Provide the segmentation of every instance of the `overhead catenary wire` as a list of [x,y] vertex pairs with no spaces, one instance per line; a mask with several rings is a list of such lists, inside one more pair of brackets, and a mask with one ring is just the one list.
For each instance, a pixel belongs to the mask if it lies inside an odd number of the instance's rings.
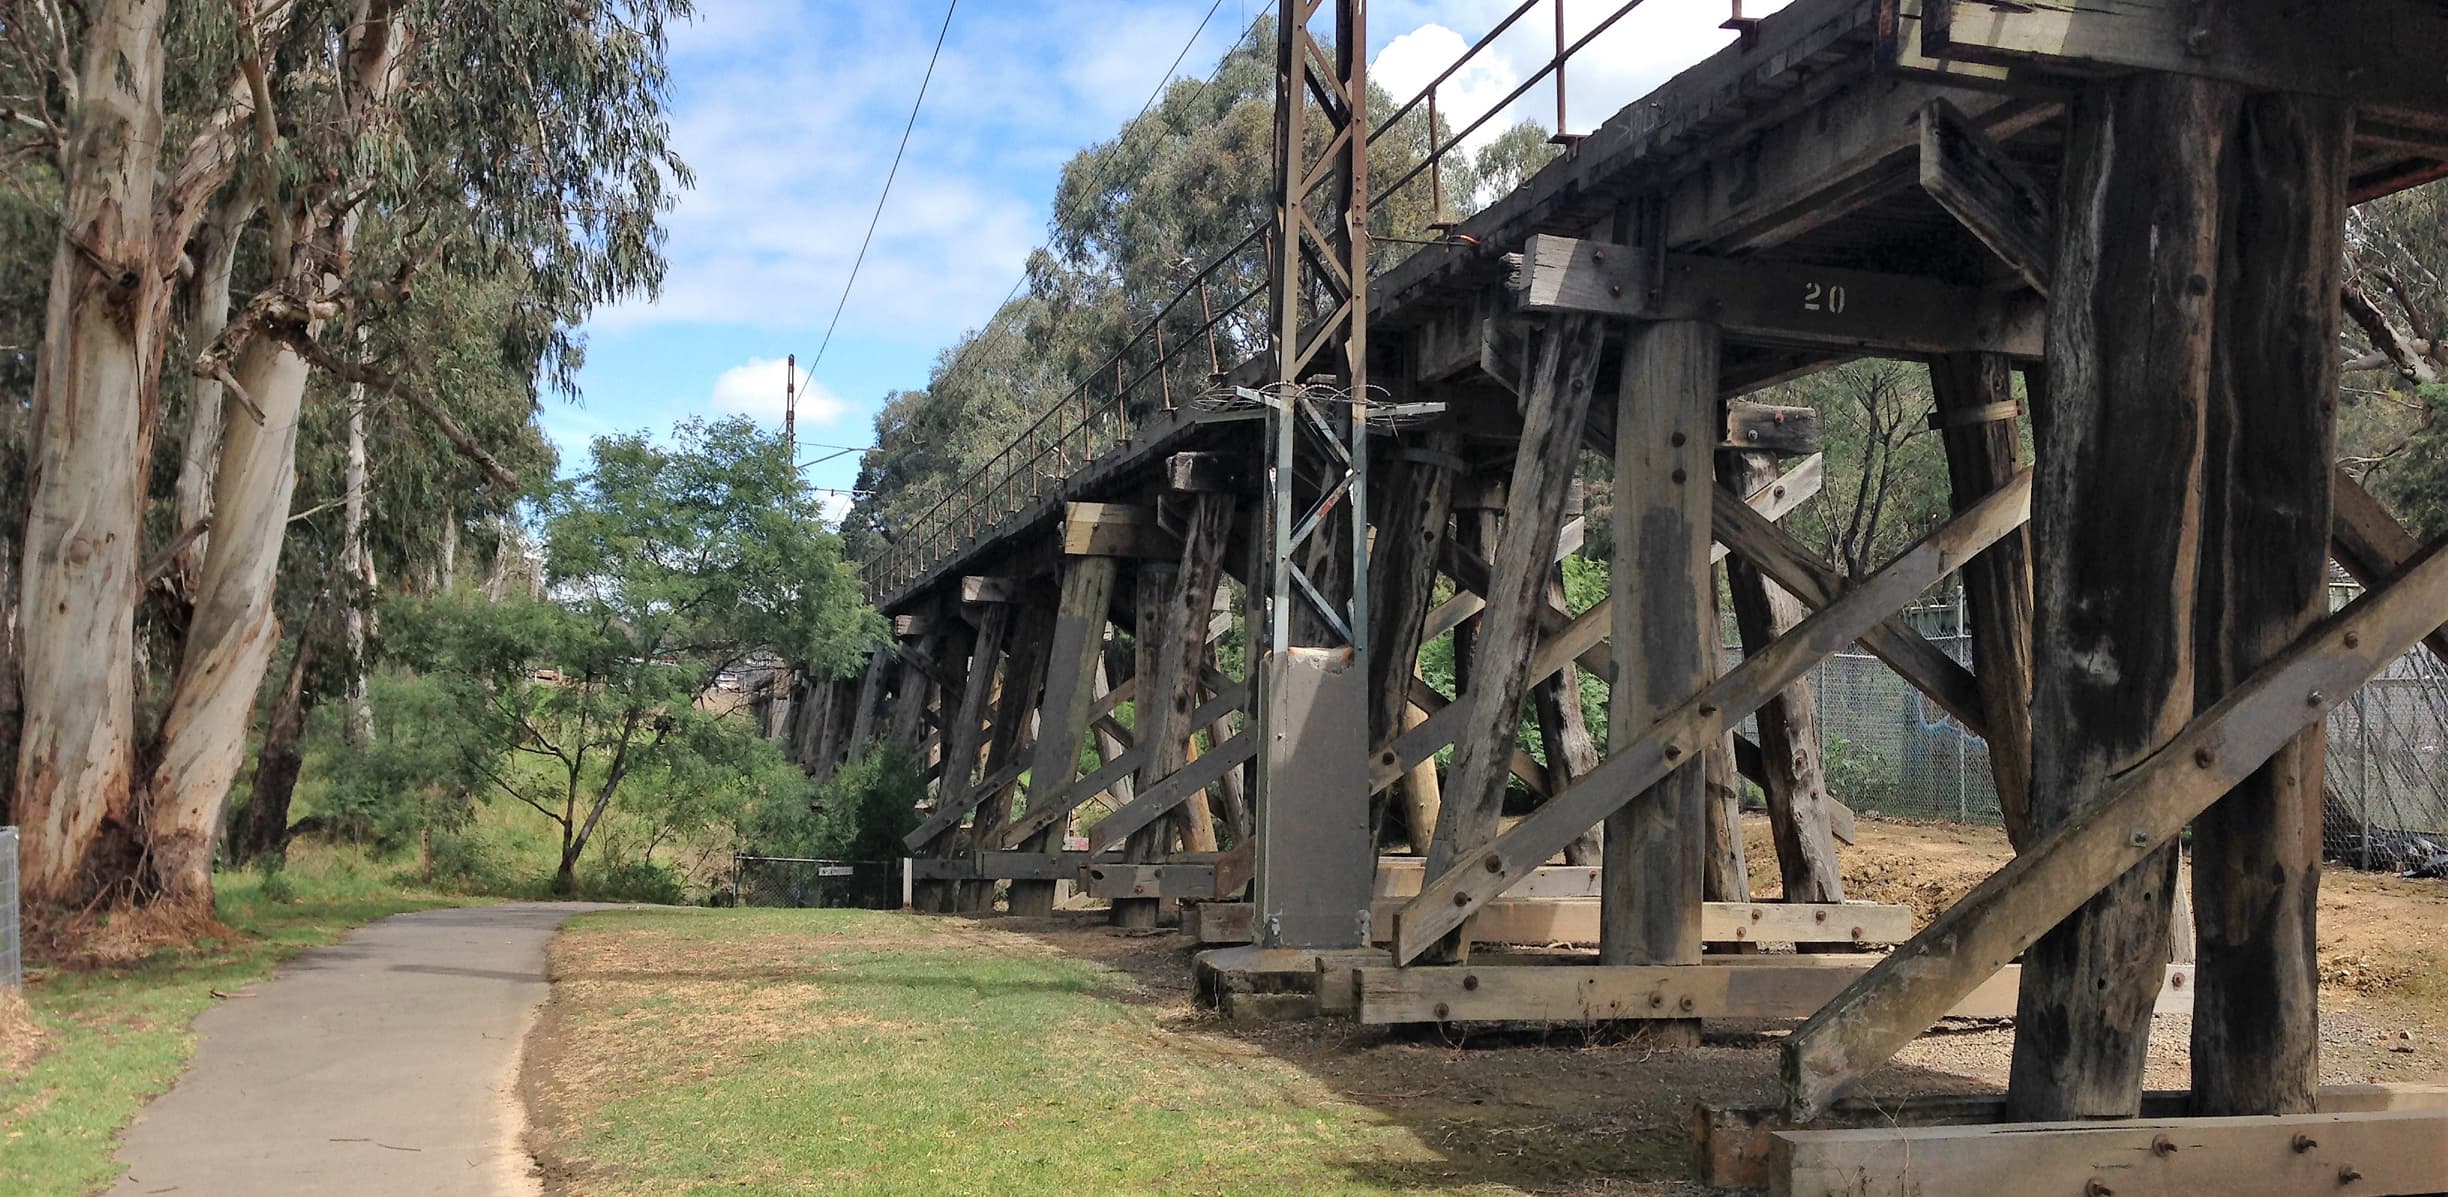
[[[1010,334],[1014,323],[998,319],[1029,282],[1026,269],[994,309],[975,336],[941,372],[940,377],[949,379],[968,364],[984,344]],[[1181,49],[1138,112],[1123,126],[1124,130],[1153,111],[1166,90],[1175,82],[1174,73],[1196,44],[1220,8],[1222,0],[1216,0]],[[1216,67],[1200,80],[1186,102],[1194,106],[1214,83],[1232,54],[1229,48]],[[1233,43],[1236,47],[1251,36],[1267,15],[1264,11],[1249,20]],[[1101,186],[1115,166],[1116,159],[1109,159],[1092,179]]]
[[871,243],[905,155],[935,69],[940,59],[959,0],[950,0],[908,119],[869,224],[817,353],[811,363],[811,376],[823,360]]

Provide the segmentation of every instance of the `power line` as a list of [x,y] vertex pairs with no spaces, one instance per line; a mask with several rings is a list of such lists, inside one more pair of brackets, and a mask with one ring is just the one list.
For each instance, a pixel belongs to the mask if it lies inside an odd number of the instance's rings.
[[[1011,326],[996,319],[1028,282],[1026,269],[982,324],[979,336],[973,339],[942,373],[947,379],[971,358],[992,335],[1008,332]],[[1215,1],[1137,114],[1123,126],[1124,131],[1153,110],[1166,89],[1175,81],[1174,74],[1221,7],[1222,0]],[[1187,103],[1194,106],[1215,82],[1234,49],[1253,34],[1267,15],[1263,9],[1259,16],[1248,21],[1242,31],[1208,75],[1202,78]],[[1118,156],[1107,160],[1104,168],[1093,177],[1101,184],[1118,162]],[[1117,147],[1121,136],[1117,133]]]
[[821,364],[878,225],[912,133],[959,1],[950,0],[938,36],[885,183],[869,225],[817,354],[811,364],[811,375]]

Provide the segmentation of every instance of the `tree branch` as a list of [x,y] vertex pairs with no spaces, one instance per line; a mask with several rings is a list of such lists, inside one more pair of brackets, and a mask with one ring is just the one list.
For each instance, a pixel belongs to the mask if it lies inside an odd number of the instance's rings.
[[2408,336],[2390,322],[2359,284],[2350,280],[2342,288],[2342,300],[2346,314],[2370,337],[2376,351],[2384,355],[2401,375],[2419,384],[2432,384],[2439,381],[2438,371],[2414,347]]
[[171,568],[180,552],[210,530],[211,518],[206,516],[179,533],[140,566],[138,574],[140,591],[148,588]]
[[458,450],[485,471],[492,481],[503,489],[515,492],[520,488],[516,475],[500,462],[439,405],[397,377],[368,364],[358,363],[336,355],[300,327],[283,326],[274,331],[311,363],[340,378],[403,399],[433,423]]

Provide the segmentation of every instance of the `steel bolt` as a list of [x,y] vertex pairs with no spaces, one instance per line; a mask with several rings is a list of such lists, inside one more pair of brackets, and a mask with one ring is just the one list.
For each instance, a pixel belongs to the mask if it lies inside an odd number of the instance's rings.
[[2340,1185],[2349,1185],[2364,1179],[2364,1174],[2358,1169],[2349,1165],[2339,1168],[2338,1178]]
[[2306,700],[2307,706],[2316,707],[2320,706],[2326,698],[2323,691],[2314,689],[2307,694]]
[[2318,1141],[2310,1135],[2299,1132],[2293,1136],[2290,1144],[2293,1150],[2299,1154],[2307,1152],[2318,1146]]
[[1476,991],[1479,987],[1480,982],[1475,974],[1467,974],[1463,981],[1463,986],[1466,991]]
[[1458,907],[1468,907],[1470,900],[1470,896],[1465,892],[1457,892],[1454,896],[1454,905]]
[[2151,1150],[2157,1155],[2163,1157],[2173,1155],[2178,1151],[2178,1147],[2164,1134],[2159,1134],[2154,1137],[2151,1144]]
[[2197,748],[2193,755],[2193,760],[2197,767],[2206,769],[2211,767],[2214,762],[2214,756],[2208,748]]
[[1484,859],[1483,864],[1484,870],[1491,874],[1496,874],[1502,872],[1502,867],[1500,859],[1492,855]]
[[1436,1019],[1440,1021],[1446,1020],[1450,1014],[1450,1009],[1448,1005],[1444,1003],[1438,1003],[1434,1008],[1433,1012]]
[[1649,998],[1649,1006],[1653,1009],[1662,1008],[1664,1004],[1664,999],[1662,995],[1653,993]]
[[2115,1191],[2097,1177],[2088,1181],[2084,1189],[2084,1197],[2113,1197]]
[[2343,642],[2346,647],[2352,649],[2360,646],[2361,638],[2359,632],[2350,630],[2344,634]]
[[1689,1013],[1695,1009],[1695,1003],[1693,998],[1687,995],[1681,998],[1678,1003],[1678,1007],[1682,1012]]

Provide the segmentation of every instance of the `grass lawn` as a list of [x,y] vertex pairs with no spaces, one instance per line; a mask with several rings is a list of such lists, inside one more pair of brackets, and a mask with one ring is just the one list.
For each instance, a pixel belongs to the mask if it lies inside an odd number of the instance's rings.
[[1539,1104],[1479,1100],[1421,1076],[1338,1076],[1332,1043],[1234,1034],[1186,1002],[1186,961],[1170,949],[1121,963],[1154,945],[1089,931],[1041,936],[963,920],[860,911],[694,910],[603,913],[574,919],[553,947],[554,996],[529,1052],[526,1085],[550,1192],[571,1194],[808,1193],[940,1194],[1545,1192],[1568,1173],[1575,1191],[1616,1191],[1610,1179],[1680,1169],[1680,1145],[1620,1134],[1597,1137]]
[[347,851],[300,849],[283,877],[291,892],[286,901],[272,901],[255,873],[225,873],[216,879],[219,916],[240,938],[163,948],[128,966],[75,970],[30,970],[27,998],[43,1038],[29,1069],[0,1060],[0,1192],[28,1197],[90,1193],[114,1182],[120,1170],[114,1159],[119,1133],[151,1097],[168,1089],[194,1049],[190,1023],[215,1000],[213,991],[232,992],[269,975],[280,962],[303,947],[332,942],[348,929],[384,915],[465,901],[401,890],[393,879],[395,867],[361,864]]

